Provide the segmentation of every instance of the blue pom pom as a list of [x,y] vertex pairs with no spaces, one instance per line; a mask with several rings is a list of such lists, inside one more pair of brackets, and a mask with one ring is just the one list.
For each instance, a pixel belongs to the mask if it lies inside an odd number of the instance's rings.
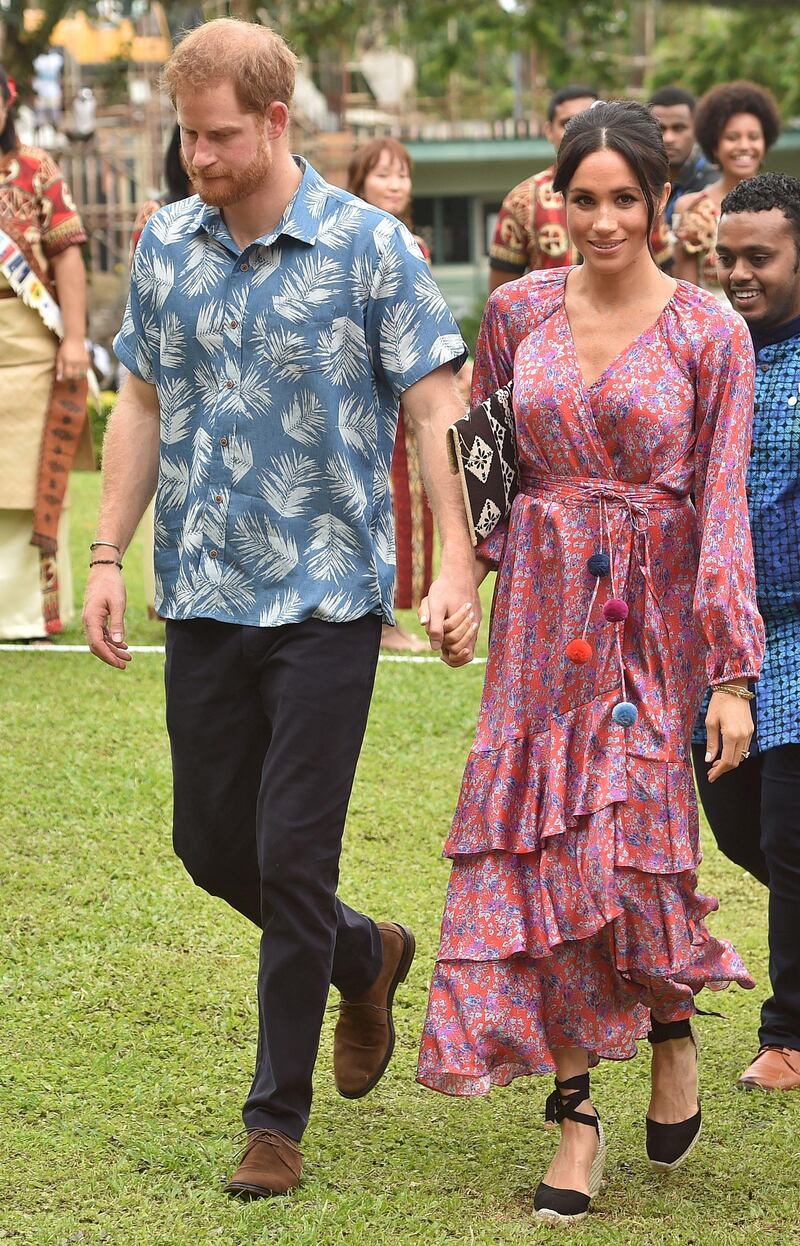
[[601,552],[595,552],[588,560],[588,571],[599,579],[608,575],[610,571],[610,560],[608,554]]
[[629,702],[623,701],[613,707],[612,718],[615,723],[625,728],[632,726],[636,721],[638,716],[638,712],[635,706]]

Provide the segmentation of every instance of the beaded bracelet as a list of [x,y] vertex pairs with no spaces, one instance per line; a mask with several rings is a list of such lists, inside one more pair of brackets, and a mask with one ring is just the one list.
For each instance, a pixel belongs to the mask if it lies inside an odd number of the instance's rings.
[[712,692],[722,692],[750,701],[755,699],[755,693],[738,685],[728,684],[720,684],[712,688]]
[[94,551],[95,548],[102,547],[107,547],[116,549],[118,553],[121,553],[121,549],[117,544],[100,540],[97,540],[90,544],[90,550]]
[[89,568],[99,565],[113,565],[117,567],[122,571],[123,565],[121,561],[113,559],[97,559],[89,562]]

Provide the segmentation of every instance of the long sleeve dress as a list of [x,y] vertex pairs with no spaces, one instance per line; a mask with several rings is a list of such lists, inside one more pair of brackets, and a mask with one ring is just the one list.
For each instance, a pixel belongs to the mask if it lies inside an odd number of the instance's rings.
[[[445,853],[453,863],[419,1063],[419,1081],[449,1094],[478,1095],[521,1074],[553,1071],[552,1049],[572,1045],[612,1059],[630,1058],[649,1027],[651,1008],[662,1022],[690,1016],[701,988],[754,984],[733,946],[710,935],[703,921],[718,902],[695,891],[700,835],[689,751],[692,723],[707,685],[759,673],[764,631],[757,611],[745,487],[753,404],[754,355],[745,322],[705,291],[682,281],[660,316],[587,388],[582,378],[563,298],[568,268],[532,274],[497,290],[487,306],[476,353],[473,400],[480,401],[512,377],[522,485],[509,518],[477,551],[498,565],[486,678],[476,733]],[[582,637],[593,650],[588,662],[572,664],[565,649]],[[628,605],[625,622],[608,622],[602,610],[611,597]],[[611,716],[620,701],[636,708],[636,722],[625,728]],[[608,574],[592,574],[588,559],[599,552],[608,558]]]

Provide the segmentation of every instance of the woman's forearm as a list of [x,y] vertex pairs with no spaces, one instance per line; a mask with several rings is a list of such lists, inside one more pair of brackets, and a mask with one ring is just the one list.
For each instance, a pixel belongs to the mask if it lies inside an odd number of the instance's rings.
[[51,260],[64,329],[64,340],[84,342],[86,333],[87,297],[85,268],[79,246],[73,244]]

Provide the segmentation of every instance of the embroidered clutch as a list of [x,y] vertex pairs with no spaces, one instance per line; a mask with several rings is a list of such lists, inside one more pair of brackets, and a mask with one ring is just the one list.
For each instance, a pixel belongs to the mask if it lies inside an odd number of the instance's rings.
[[451,472],[460,476],[464,503],[473,546],[489,536],[499,522],[509,514],[513,500],[519,487],[517,450],[512,399],[512,380],[447,429],[448,452]]

